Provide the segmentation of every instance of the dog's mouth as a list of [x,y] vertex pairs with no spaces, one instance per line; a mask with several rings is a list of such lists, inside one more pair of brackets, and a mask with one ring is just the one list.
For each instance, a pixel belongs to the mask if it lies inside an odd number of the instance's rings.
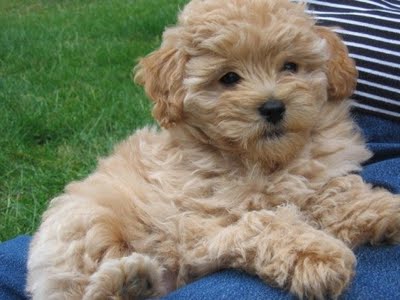
[[284,134],[284,130],[280,128],[274,128],[276,129],[269,130],[264,132],[264,138],[271,140],[273,140],[281,138]]

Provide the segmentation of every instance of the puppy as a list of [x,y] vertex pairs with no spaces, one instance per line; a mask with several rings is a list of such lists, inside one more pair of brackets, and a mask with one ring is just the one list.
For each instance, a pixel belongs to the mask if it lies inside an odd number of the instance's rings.
[[304,13],[304,6],[283,0],[193,0],[182,11],[177,25],[165,31],[160,48],[141,60],[135,70],[135,79],[154,103],[153,115],[163,129],[147,128],[139,130],[118,146],[110,157],[101,160],[95,172],[83,181],[70,183],[62,195],[52,200],[32,243],[29,258],[28,290],[34,299],[138,299],[162,295],[197,278],[224,268],[236,268],[258,276],[268,283],[288,290],[300,298],[337,298],[351,281],[356,261],[352,249],[363,243],[400,242],[400,198],[384,190],[370,187],[356,174],[361,164],[371,156],[349,117],[349,98],[356,84],[356,69],[340,39],[328,28],[320,27]]

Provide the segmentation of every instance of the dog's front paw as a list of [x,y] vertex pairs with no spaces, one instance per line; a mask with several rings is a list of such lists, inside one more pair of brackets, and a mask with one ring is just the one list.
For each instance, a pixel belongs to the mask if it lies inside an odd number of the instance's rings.
[[375,207],[376,212],[375,216],[375,220],[371,221],[371,225],[364,228],[370,228],[369,231],[370,237],[369,242],[372,244],[382,243],[399,244],[400,242],[400,197],[395,195],[387,194],[386,197],[376,201],[373,206]]
[[144,255],[134,253],[132,255],[118,259],[110,259],[101,264],[100,269],[91,276],[90,281],[83,298],[85,300],[128,299],[146,299],[150,297],[160,295],[163,291],[161,285],[161,269],[155,261]]
[[[332,244],[328,249],[326,244],[321,248],[319,244],[315,248],[311,247],[297,253],[297,258],[294,267],[290,287],[290,291],[296,295],[301,299],[336,299],[348,285],[352,277],[356,259],[352,251],[341,243],[337,243],[336,245]],[[324,240],[320,243],[328,242]]]

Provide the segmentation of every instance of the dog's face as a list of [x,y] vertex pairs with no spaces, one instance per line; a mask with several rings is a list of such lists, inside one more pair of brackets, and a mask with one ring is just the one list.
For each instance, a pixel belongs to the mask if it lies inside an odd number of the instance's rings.
[[192,0],[182,12],[177,26],[166,30],[161,48],[142,60],[137,71],[136,80],[145,86],[146,91],[155,102],[153,113],[162,126],[183,126],[197,137],[223,150],[236,153],[253,161],[265,162],[271,166],[286,163],[307,143],[311,129],[320,116],[320,109],[326,101],[335,101],[343,99],[350,95],[355,85],[356,73],[353,63],[348,57],[346,48],[334,33],[325,28],[315,26],[314,22],[304,14],[304,7],[281,0]]

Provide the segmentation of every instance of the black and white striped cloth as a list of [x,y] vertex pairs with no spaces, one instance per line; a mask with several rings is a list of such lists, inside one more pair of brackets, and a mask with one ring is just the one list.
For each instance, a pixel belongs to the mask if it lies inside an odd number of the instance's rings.
[[359,74],[357,88],[353,96],[355,109],[369,112],[383,116],[393,118],[400,121],[400,0],[309,0],[305,1],[291,0],[295,2],[307,2],[308,12],[317,20],[317,24],[325,26],[337,26],[336,32],[341,35],[350,52],[350,56],[355,60]]

